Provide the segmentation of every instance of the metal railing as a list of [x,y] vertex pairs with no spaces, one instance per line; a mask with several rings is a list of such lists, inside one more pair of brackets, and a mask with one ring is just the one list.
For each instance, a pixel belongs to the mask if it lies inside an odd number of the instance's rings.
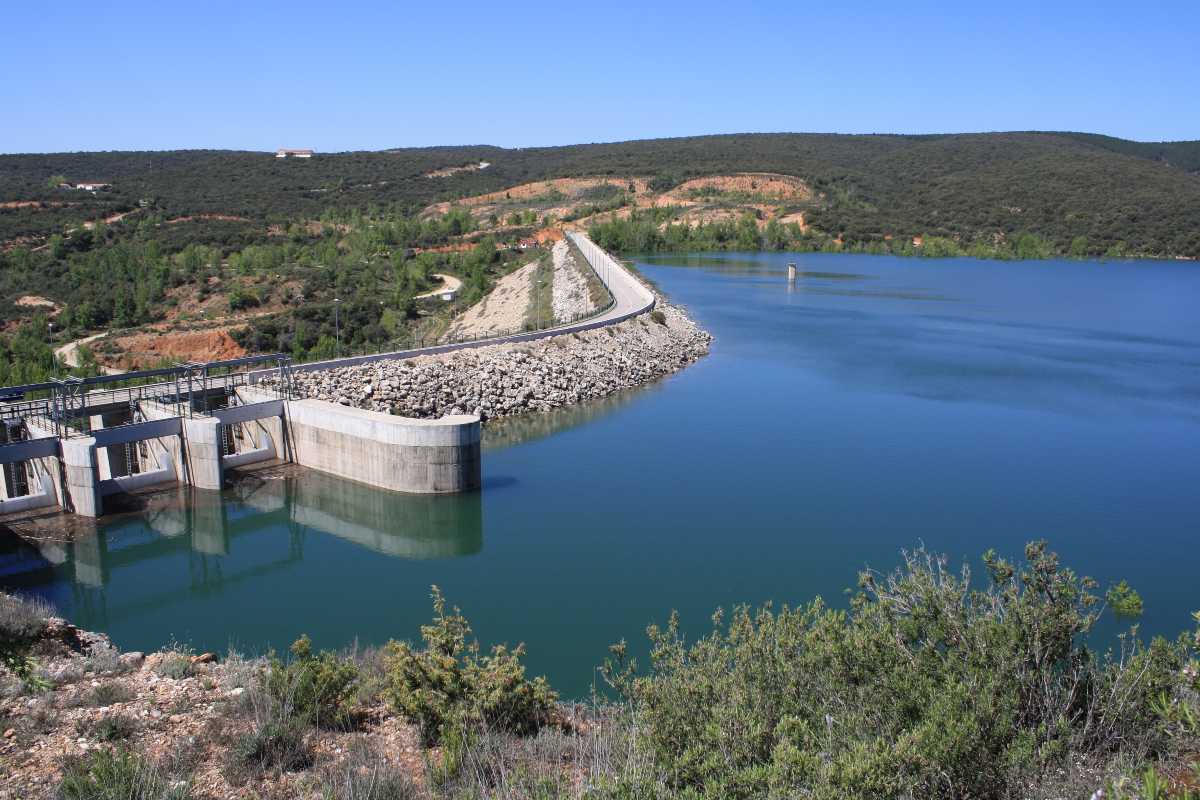
[[[189,417],[207,414],[215,397],[231,395],[236,387],[248,383],[247,369],[274,362],[279,374],[276,393],[291,396],[290,358],[281,354],[270,354],[213,362],[193,362],[138,372],[80,378],[74,377],[37,384],[0,388],[0,395],[23,396],[49,390],[49,398],[0,403],[0,419],[28,419],[61,437],[84,436],[91,432],[91,419],[96,410],[114,406],[130,408],[132,419],[138,402],[151,401],[174,407],[176,415]],[[167,381],[143,382],[155,377],[169,377]],[[86,388],[122,383],[126,385],[109,388]]]

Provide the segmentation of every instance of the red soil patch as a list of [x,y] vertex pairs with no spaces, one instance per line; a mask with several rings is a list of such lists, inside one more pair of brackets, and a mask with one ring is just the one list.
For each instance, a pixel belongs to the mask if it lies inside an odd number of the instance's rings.
[[523,184],[495,192],[466,198],[453,202],[444,202],[431,205],[422,211],[422,216],[444,215],[454,206],[470,208],[509,201],[533,200],[555,192],[562,194],[565,199],[579,199],[583,193],[589,189],[606,185],[616,186],[627,190],[631,183],[634,188],[634,195],[640,195],[648,191],[647,182],[641,178],[604,177],[606,178],[560,178]]
[[118,338],[115,343],[122,352],[109,366],[131,369],[147,367],[164,359],[177,362],[190,361],[212,361],[236,358],[246,355],[246,351],[230,335],[228,329],[214,329],[201,331],[174,333],[142,333]]
[[[138,212],[139,209],[133,209],[133,210],[117,213],[104,218],[99,221],[108,224],[112,224]],[[83,227],[87,229],[93,229],[97,223],[96,220],[83,222]]]
[[456,243],[426,248],[413,248],[414,253],[436,253],[467,252],[474,248],[475,243],[465,242]]
[[51,201],[27,200],[29,201],[10,201],[0,202],[0,208],[14,209],[21,208],[47,209],[52,208],[59,208],[79,205],[74,202]]
[[766,199],[785,201],[806,200],[813,194],[805,182],[793,176],[771,173],[743,173],[734,175],[705,177],[686,181],[663,195],[660,200],[684,201],[697,199],[693,194],[705,190],[712,190],[718,192],[758,195]]

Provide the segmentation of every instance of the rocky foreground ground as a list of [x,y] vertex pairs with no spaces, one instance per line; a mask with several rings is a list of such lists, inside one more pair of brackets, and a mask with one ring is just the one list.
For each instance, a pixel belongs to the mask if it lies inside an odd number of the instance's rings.
[[[429,800],[482,796],[504,787],[496,796],[525,796],[524,781],[556,787],[555,797],[571,793],[591,770],[598,741],[588,711],[561,704],[537,736],[486,735],[465,752],[424,745],[418,728],[382,698],[387,668],[381,650],[349,652],[340,663],[354,665],[353,715],[339,725],[320,725],[298,719],[294,710],[281,719],[279,706],[270,699],[271,665],[266,658],[248,659],[236,654],[192,653],[179,647],[151,654],[118,651],[105,636],[79,630],[60,618],[48,619],[34,647],[36,677],[33,686],[0,667],[0,800],[208,800],[310,798],[317,800]],[[0,635],[9,621],[0,607]],[[16,602],[0,592],[0,606]]]
[[298,373],[293,377],[295,389],[302,396],[408,417],[433,418],[462,413],[475,413],[486,419],[537,411],[545,411],[607,396],[671,374],[707,354],[712,338],[678,308],[660,301],[655,311],[613,326],[525,343],[488,346],[402,360],[390,360],[318,372]]

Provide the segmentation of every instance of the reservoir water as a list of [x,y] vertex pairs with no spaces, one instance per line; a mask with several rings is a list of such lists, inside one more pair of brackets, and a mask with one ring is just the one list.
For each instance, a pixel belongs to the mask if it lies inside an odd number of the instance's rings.
[[[487,431],[483,492],[464,496],[410,498],[291,468],[252,475],[220,497],[158,495],[144,509],[104,520],[93,535],[36,548],[0,535],[3,586],[44,596],[80,626],[108,632],[123,648],[150,650],[175,639],[202,650],[283,648],[305,631],[323,648],[415,637],[430,615],[429,586],[436,583],[467,614],[482,642],[526,642],[529,666],[568,696],[585,696],[609,644],[624,638],[640,646],[645,625],[679,609],[686,630],[701,633],[715,607],[740,602],[804,602],[818,595],[839,604],[861,568],[892,569],[904,549],[924,545],[975,565],[988,547],[1016,557],[1030,539],[1046,538],[1065,561],[1107,586],[1125,577],[1145,598],[1142,634],[1178,634],[1200,606],[1200,268],[1190,263],[934,260],[842,255],[725,254],[639,259],[640,269],[717,337],[709,357],[666,381],[597,405],[503,423]],[[794,288],[785,281],[788,260],[801,269]]]

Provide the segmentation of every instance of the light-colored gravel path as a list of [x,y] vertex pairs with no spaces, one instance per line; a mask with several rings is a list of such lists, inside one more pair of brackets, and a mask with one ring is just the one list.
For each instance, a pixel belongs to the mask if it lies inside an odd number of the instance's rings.
[[[76,367],[80,366],[78,347],[87,345],[107,335],[106,331],[70,342],[55,349],[55,355],[68,367]],[[124,374],[124,370],[102,366],[99,368],[103,374],[110,375]]]
[[462,281],[457,277],[449,275],[435,273],[431,273],[431,277],[438,279],[442,281],[441,285],[431,291],[421,294],[415,296],[415,299],[419,299],[436,296],[446,292],[456,292],[462,288]]

